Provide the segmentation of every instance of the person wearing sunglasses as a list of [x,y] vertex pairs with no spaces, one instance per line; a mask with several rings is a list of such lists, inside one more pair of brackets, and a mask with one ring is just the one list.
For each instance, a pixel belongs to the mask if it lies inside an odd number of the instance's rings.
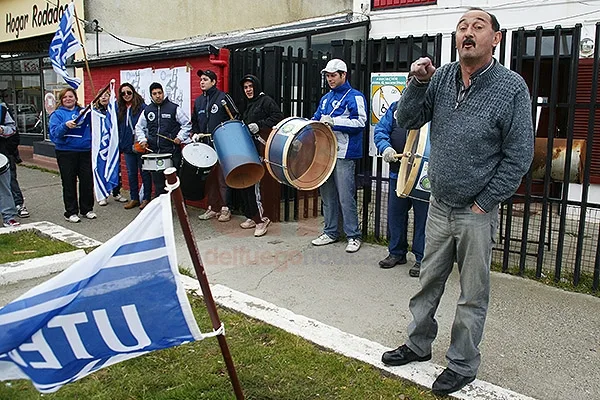
[[[150,172],[142,169],[142,161],[141,154],[134,151],[133,147],[135,139],[135,130],[134,128],[146,106],[143,98],[130,83],[122,83],[119,88],[117,119],[118,120],[119,142],[119,149],[124,155],[127,170],[130,193],[130,201],[124,205],[124,209],[132,209],[136,207],[143,209],[149,202],[151,198],[152,180]],[[138,177],[138,170],[141,177],[143,192],[140,199],[140,183]]]

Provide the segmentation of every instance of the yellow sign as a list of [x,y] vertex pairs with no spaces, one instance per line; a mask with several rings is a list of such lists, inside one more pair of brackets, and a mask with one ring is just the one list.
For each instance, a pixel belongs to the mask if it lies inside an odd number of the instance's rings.
[[376,125],[393,102],[398,101],[405,86],[407,81],[407,73],[394,72],[392,73],[372,73],[371,78],[371,125]]
[[[66,0],[54,0],[50,1],[42,0],[2,0],[2,13],[4,13],[4,29],[0,30],[0,42],[5,42],[33,37],[52,33],[56,32],[63,14],[70,1]],[[76,0],[75,5],[79,18],[83,18],[83,0]]]

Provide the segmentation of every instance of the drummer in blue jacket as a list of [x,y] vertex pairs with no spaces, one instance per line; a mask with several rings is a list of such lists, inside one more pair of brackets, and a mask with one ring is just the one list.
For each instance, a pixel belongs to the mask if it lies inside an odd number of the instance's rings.
[[345,252],[353,253],[359,250],[361,246],[361,233],[358,223],[355,176],[355,162],[363,157],[363,132],[367,121],[366,102],[364,95],[359,91],[351,87],[347,79],[347,67],[344,61],[332,58],[321,72],[325,76],[331,91],[322,97],[312,119],[329,125],[336,136],[338,144],[337,163],[331,175],[320,188],[323,205],[324,222],[325,226],[322,234],[311,242],[314,246],[320,246],[334,243],[339,239],[338,226],[339,204],[341,204],[341,211],[343,219],[343,228],[348,240]]
[[416,261],[409,271],[409,276],[418,277],[425,244],[425,229],[429,203],[425,201],[409,198],[403,198],[396,195],[396,191],[400,161],[395,155],[404,151],[408,131],[398,125],[394,116],[397,108],[397,102],[393,102],[374,128],[374,142],[384,161],[389,163],[388,209],[387,214],[389,241],[388,249],[390,254],[378,263],[381,268],[392,268],[396,265],[407,263],[406,255],[408,250],[407,236],[408,226],[408,213],[412,206],[414,215],[414,232],[411,250],[415,256]]

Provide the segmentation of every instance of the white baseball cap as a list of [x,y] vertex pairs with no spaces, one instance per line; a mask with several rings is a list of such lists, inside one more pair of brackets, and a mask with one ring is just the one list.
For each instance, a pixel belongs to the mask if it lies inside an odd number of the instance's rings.
[[347,67],[345,62],[340,59],[331,59],[327,64],[325,68],[321,71],[322,74],[327,73],[333,73],[339,71],[347,72]]

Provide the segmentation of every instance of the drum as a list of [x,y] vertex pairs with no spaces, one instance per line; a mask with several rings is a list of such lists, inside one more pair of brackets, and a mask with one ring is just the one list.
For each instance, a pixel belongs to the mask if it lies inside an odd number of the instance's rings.
[[0,175],[4,174],[5,173],[9,170],[10,166],[8,158],[3,154],[0,153]]
[[164,171],[165,169],[173,166],[173,164],[170,153],[163,154],[146,154],[142,155],[142,169],[149,171]]
[[429,134],[430,124],[426,124],[418,130],[410,130],[407,137],[407,141],[404,150],[404,156],[401,161],[397,184],[396,193],[399,197],[410,197],[418,200],[429,201],[431,188],[430,182],[428,176],[428,164],[430,149]]
[[200,200],[204,198],[204,190],[206,180],[212,168],[217,163],[217,155],[214,149],[207,145],[202,143],[193,143],[185,146],[182,151],[182,166],[179,173],[181,180],[181,187],[184,198],[188,200]]
[[259,182],[264,174],[264,169],[257,152],[256,147],[246,126],[243,122],[235,120],[231,120],[223,123],[216,127],[212,134],[212,137],[217,155],[222,168],[226,183],[229,187],[239,189],[247,188]]
[[320,122],[298,117],[288,117],[275,126],[268,139],[265,150],[265,158],[267,170],[279,182],[293,187],[300,190],[312,190],[323,184],[331,174],[335,166],[337,158],[337,139],[329,126]]

